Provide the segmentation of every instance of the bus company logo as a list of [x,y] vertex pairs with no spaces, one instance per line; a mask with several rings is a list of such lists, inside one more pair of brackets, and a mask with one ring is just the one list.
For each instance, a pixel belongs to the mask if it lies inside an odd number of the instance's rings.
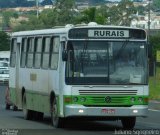
[[105,102],[107,103],[111,103],[111,98],[112,97],[108,96],[106,97],[105,98]]

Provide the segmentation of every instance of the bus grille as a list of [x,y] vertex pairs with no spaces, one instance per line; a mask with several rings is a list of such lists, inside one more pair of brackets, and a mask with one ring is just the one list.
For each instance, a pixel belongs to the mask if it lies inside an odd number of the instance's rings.
[[79,94],[82,95],[137,95],[137,90],[79,90]]
[[88,99],[89,103],[96,104],[94,105],[98,104],[102,104],[105,105],[109,104],[107,105],[120,104],[128,104],[130,101],[128,97],[116,97],[112,96],[111,98],[111,102],[110,103],[106,103],[105,98],[106,97],[89,97]]

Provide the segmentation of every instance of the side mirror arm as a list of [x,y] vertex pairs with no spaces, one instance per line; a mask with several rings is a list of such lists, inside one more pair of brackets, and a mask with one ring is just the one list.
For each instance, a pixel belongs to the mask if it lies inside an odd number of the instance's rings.
[[63,61],[67,61],[68,60],[67,51],[65,49],[62,53],[62,59]]

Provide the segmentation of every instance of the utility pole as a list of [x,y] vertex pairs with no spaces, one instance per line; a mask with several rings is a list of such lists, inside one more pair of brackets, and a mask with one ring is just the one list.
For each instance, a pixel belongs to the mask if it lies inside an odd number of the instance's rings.
[[26,0],[29,1],[35,1],[36,6],[36,10],[37,14],[36,12],[37,19],[39,16],[39,0]]
[[36,6],[37,14],[37,18],[39,18],[39,0],[36,0]]
[[148,5],[148,42],[150,38],[150,23],[151,25],[150,18],[150,7],[151,9],[150,4],[150,0],[147,2],[149,2]]

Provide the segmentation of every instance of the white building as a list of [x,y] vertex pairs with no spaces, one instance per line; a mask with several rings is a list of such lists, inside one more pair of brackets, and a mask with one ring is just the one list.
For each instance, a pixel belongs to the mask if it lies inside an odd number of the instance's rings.
[[[146,16],[138,15],[139,14],[135,15],[134,19],[131,21],[131,27],[138,27],[146,29],[148,29],[149,20],[148,15],[149,14],[144,15]],[[160,29],[160,16],[156,16],[156,14],[152,12],[151,11],[150,18],[150,29]]]

